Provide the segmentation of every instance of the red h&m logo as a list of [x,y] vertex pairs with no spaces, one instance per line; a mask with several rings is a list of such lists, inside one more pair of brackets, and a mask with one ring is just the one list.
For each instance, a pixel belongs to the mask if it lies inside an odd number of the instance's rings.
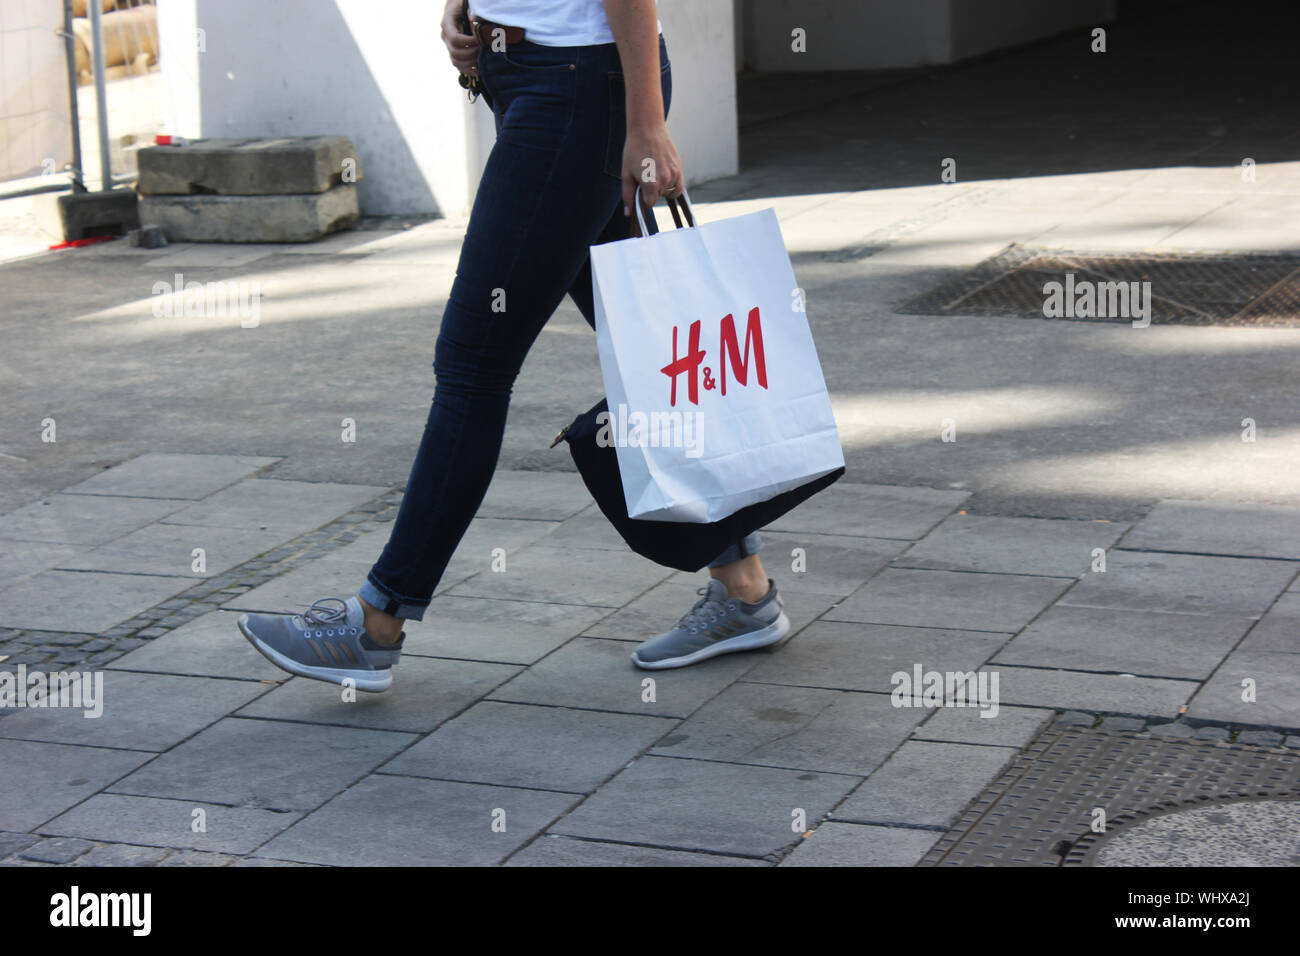
[[[738,339],[733,314],[728,314],[722,319],[720,327],[720,391],[724,397],[727,393],[727,367],[729,363],[736,381],[747,386],[752,345],[757,384],[766,389],[768,385],[759,309],[755,307],[749,313],[746,327],[743,356]],[[677,395],[677,377],[687,373],[687,397],[691,404],[699,404],[700,371],[704,390],[711,390],[719,385],[713,378],[711,367],[700,367],[708,351],[699,349],[701,321],[697,320],[689,326],[688,349],[684,356],[678,358],[678,328],[674,326],[672,336],[673,361],[660,370],[671,380],[670,405],[675,407]]]

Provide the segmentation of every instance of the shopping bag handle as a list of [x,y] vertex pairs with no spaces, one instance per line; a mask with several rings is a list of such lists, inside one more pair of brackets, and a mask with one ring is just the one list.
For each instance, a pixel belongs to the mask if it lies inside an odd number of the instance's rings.
[[[652,208],[650,211],[648,222],[643,214],[644,207],[640,199],[640,186],[638,185],[634,198],[636,224],[640,226],[638,231],[629,224],[629,237],[656,235],[660,231]],[[695,222],[688,203],[688,194],[683,186],[682,196],[678,197],[664,197],[673,217],[676,229],[683,228],[683,216],[689,227],[695,227]]]

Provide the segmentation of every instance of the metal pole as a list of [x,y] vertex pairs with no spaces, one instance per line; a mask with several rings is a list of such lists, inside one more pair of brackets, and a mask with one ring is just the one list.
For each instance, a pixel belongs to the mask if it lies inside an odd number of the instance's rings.
[[92,39],[93,45],[92,56],[93,62],[101,172],[101,189],[105,191],[113,189],[106,95],[105,58],[102,24],[102,9],[98,0],[90,0],[89,6],[91,15]]
[[79,120],[78,87],[78,77],[76,67],[76,43],[73,31],[73,0],[64,0],[64,19],[63,34],[65,42],[65,56],[67,68],[69,89],[72,159],[72,186],[75,193],[86,192],[82,170],[82,153]]

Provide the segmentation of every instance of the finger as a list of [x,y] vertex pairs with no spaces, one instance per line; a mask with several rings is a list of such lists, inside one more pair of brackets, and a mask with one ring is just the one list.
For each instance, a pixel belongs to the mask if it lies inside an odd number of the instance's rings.
[[640,183],[640,194],[643,207],[647,210],[651,209],[658,201],[662,194],[661,184],[656,180],[652,180],[648,182],[644,181]]
[[636,179],[631,177],[625,177],[623,184],[623,210],[625,216],[633,216],[632,204],[635,198],[637,183]]

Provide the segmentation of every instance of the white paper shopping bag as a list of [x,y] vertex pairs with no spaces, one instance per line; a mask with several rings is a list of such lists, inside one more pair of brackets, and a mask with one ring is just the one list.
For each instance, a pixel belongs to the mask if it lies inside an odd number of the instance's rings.
[[629,516],[640,519],[710,523],[845,466],[827,390],[792,267],[772,208],[737,217],[649,235],[642,220],[642,236],[590,247],[597,340],[610,417],[598,439],[615,445]]

